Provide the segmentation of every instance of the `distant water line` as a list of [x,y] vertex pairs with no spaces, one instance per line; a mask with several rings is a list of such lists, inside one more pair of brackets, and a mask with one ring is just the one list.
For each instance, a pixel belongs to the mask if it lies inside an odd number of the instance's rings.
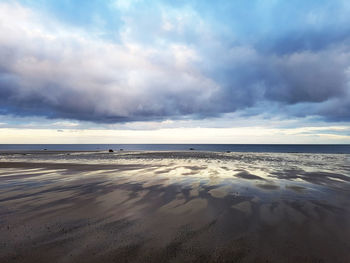
[[342,154],[350,154],[350,144],[0,144],[0,151],[29,151],[34,150],[63,151],[105,151],[112,148],[115,151],[123,150],[130,151],[185,151],[190,150],[220,152],[256,152],[287,153],[313,153]]

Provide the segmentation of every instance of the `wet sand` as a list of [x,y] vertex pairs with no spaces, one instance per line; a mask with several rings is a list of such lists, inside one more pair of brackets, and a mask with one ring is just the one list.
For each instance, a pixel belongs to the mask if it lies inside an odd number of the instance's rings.
[[350,262],[350,154],[324,154],[222,153],[189,151],[191,152],[118,152],[114,153],[94,152],[0,152],[0,262],[345,262]]

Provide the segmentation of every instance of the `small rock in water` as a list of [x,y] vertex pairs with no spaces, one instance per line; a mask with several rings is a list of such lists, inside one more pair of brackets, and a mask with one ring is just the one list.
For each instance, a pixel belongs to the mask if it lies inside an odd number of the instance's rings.
[[196,150],[193,148],[189,148],[189,150]]
[[123,151],[125,149],[120,149],[120,151]]
[[109,152],[115,152],[111,149],[109,149]]
[[226,153],[231,153],[231,151],[226,151]]

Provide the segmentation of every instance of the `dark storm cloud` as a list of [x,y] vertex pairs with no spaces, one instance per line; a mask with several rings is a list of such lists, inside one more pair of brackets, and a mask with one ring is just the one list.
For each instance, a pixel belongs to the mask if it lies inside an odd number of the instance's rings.
[[[37,23],[33,13],[19,6],[1,5],[0,34],[0,113],[23,116],[43,116],[49,118],[62,118],[110,123],[119,122],[157,120],[182,117],[203,118],[239,110],[248,112],[261,103],[279,105],[279,111],[274,114],[285,113],[292,116],[318,115],[329,120],[349,120],[350,112],[349,86],[350,64],[350,51],[348,47],[348,31],[339,31],[327,38],[328,31],[320,31],[314,34],[298,36],[295,32],[290,32],[292,36],[276,38],[269,44],[266,39],[249,44],[242,43],[238,44],[217,35],[204,41],[193,39],[193,45],[178,43],[168,43],[164,46],[144,46],[127,38],[120,44],[115,44],[87,36],[84,32],[71,31],[60,25],[51,25],[50,30],[41,23]],[[268,113],[277,108],[267,106],[263,110]]]
[[335,26],[330,27],[330,26],[321,29],[305,29],[303,28],[285,33],[280,36],[264,39],[265,38],[260,39],[256,45],[256,48],[261,52],[270,53],[274,53],[280,55],[286,55],[295,53],[308,51],[317,52],[330,48],[333,44],[339,45],[341,44],[345,46],[350,44],[350,25],[346,25],[346,28],[339,28]]
[[[228,52],[216,57],[219,61],[224,61],[223,65],[217,65],[219,71],[214,71],[211,76],[219,82],[221,87],[219,100],[226,111],[251,107],[263,101],[268,101],[280,104],[280,111],[283,111],[285,107],[294,106],[294,115],[300,115],[301,113],[295,105],[309,103],[308,110],[302,116],[313,115],[320,115],[332,119],[349,119],[349,112],[344,107],[349,99],[349,71],[348,73],[350,55],[349,51],[341,45],[333,48],[316,52],[306,51],[293,53],[286,55],[281,55],[260,53],[253,49],[248,50],[235,50],[231,57]],[[236,58],[237,53],[243,54],[242,57]],[[343,108],[336,110],[336,104]],[[332,104],[327,101],[338,101]],[[288,111],[289,114],[293,115],[293,111]],[[320,106],[326,104],[330,106]],[[268,106],[265,111],[269,111]]]

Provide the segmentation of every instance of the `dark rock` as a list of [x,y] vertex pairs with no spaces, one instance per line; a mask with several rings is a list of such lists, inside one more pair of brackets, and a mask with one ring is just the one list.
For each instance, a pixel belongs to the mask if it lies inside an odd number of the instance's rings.
[[189,150],[196,150],[193,148],[189,148]]
[[115,152],[111,149],[109,149],[109,152]]
[[120,151],[123,151],[125,149],[120,149]]

